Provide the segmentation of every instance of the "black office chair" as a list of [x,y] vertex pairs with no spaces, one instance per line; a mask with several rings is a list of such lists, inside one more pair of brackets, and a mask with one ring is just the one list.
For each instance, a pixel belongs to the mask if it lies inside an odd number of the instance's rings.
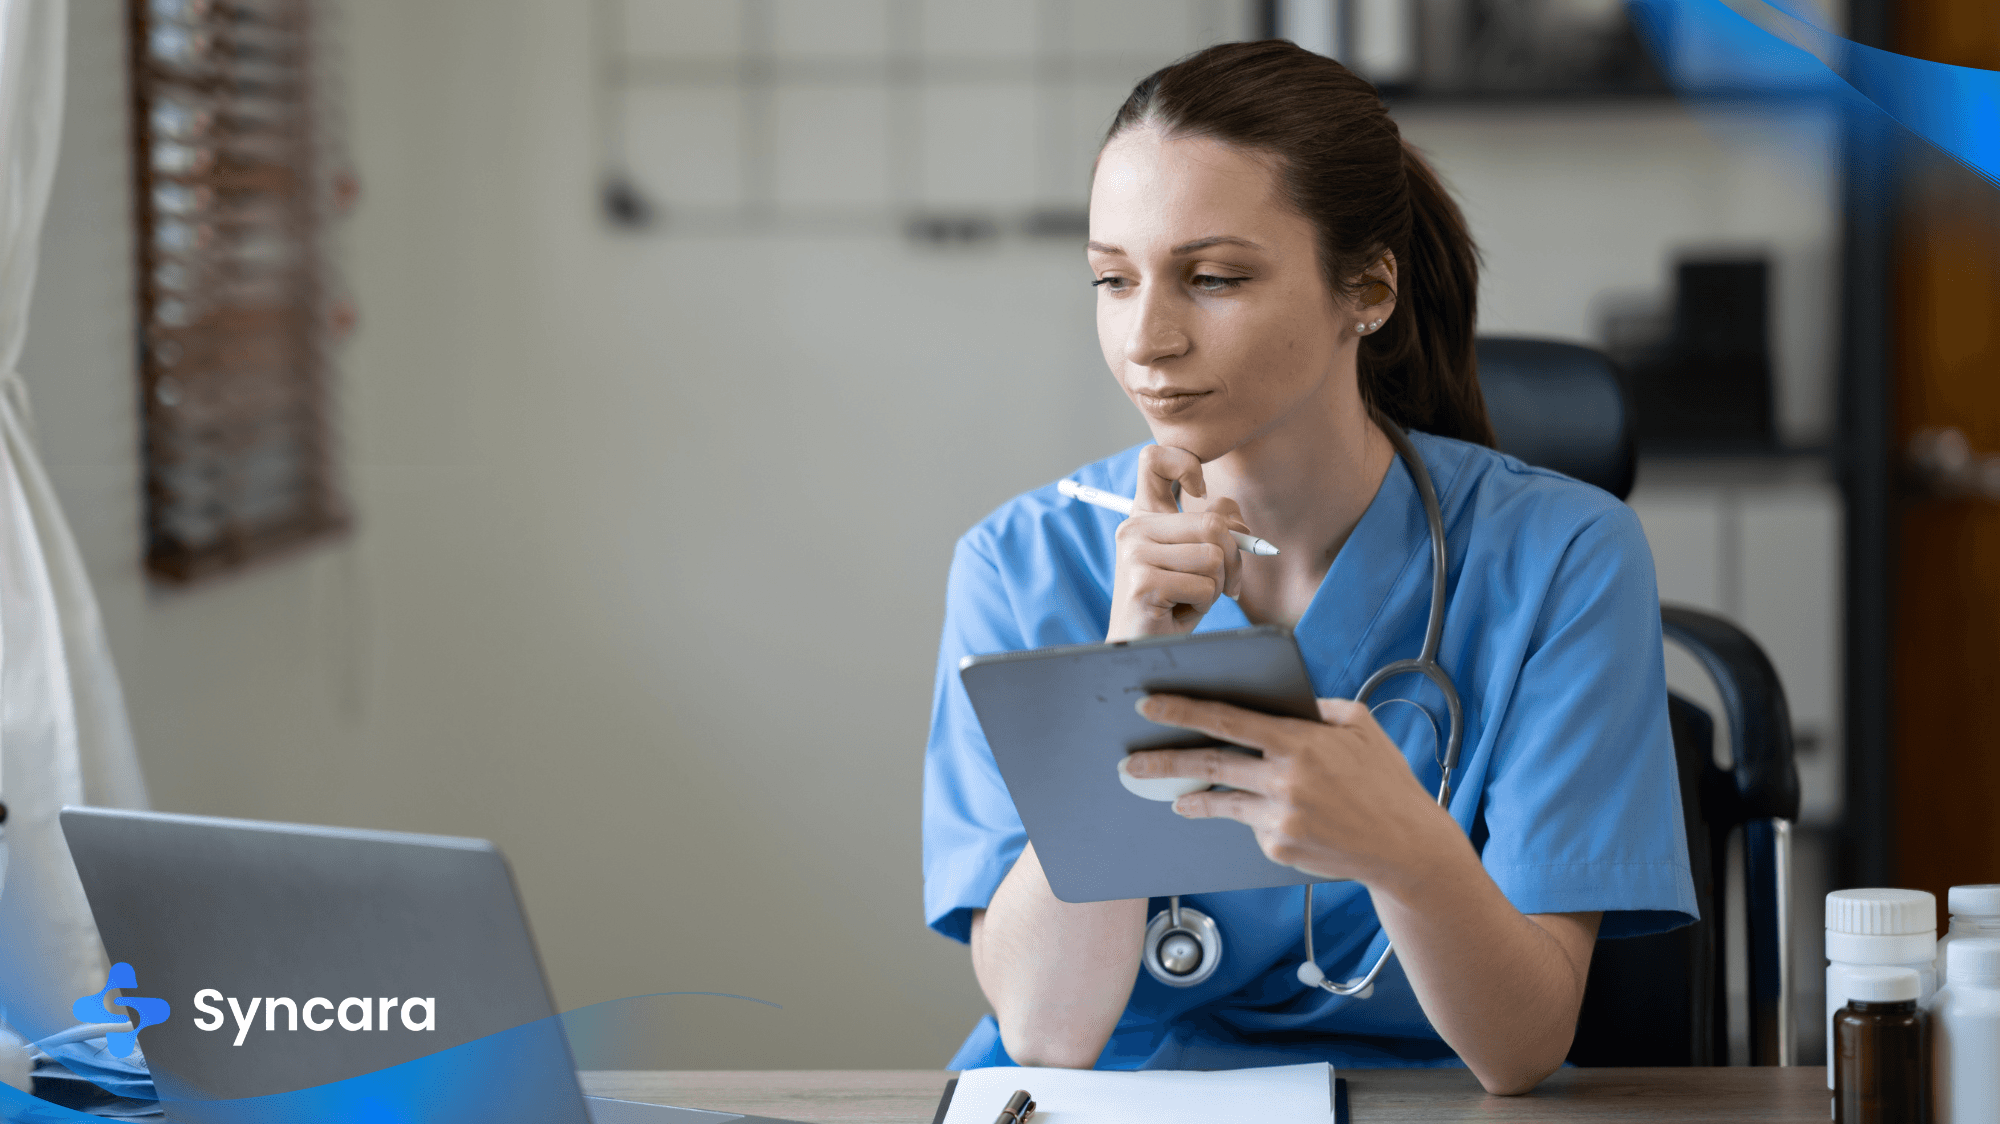
[[[1748,938],[1750,1063],[1759,1066],[1794,1062],[1787,913],[1790,827],[1798,812],[1799,792],[1787,703],[1775,669],[1754,640],[1733,623],[1707,612],[1678,606],[1661,609],[1664,636],[1696,657],[1717,685],[1734,753],[1732,769],[1713,763],[1714,721],[1701,707],[1670,691],[1669,709],[1692,866],[1702,917],[1698,924],[1646,937],[1600,940],[1595,948],[1571,1059],[1578,1066],[1678,1066],[1727,1064],[1729,1011],[1725,986],[1726,859],[1731,832],[1743,827]],[[1585,346],[1538,339],[1482,338],[1477,341],[1479,378],[1500,450],[1603,488],[1622,500],[1629,494],[1636,473],[1632,418],[1617,370],[1603,354]]]

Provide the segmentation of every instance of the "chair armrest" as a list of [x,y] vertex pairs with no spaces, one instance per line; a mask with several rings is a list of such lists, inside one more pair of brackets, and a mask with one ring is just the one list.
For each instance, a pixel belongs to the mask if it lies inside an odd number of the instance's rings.
[[[1662,607],[1663,635],[1695,656],[1715,682],[1729,728],[1734,759],[1725,782],[1704,793],[1705,812],[1712,828],[1742,823],[1745,831],[1745,881],[1751,1065],[1791,1065],[1796,1056],[1792,1011],[1789,916],[1790,882],[1790,826],[1799,811],[1800,795],[1788,709],[1781,682],[1763,649],[1745,632],[1724,618],[1694,608]],[[1705,807],[1726,800],[1728,808]],[[1724,847],[1722,836],[1713,845]]]
[[1664,636],[1692,654],[1714,680],[1723,706],[1734,757],[1730,772],[1738,805],[1733,821],[1772,818],[1796,821],[1801,803],[1788,708],[1778,674],[1761,648],[1746,632],[1720,616],[1684,606],[1662,607]]

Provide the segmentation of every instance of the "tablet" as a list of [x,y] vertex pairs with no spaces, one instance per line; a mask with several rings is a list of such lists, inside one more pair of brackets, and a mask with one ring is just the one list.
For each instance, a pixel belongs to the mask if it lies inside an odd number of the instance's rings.
[[1212,746],[1216,739],[1194,731],[1155,724],[1136,713],[1135,701],[1144,694],[1167,693],[1217,700],[1272,714],[1317,720],[1318,714],[1312,683],[1289,627],[1260,627],[966,657],[959,672],[1000,771],[1057,898],[1070,903],[1171,896],[1327,881],[1267,859],[1247,826],[1229,819],[1185,819],[1165,803],[1136,796],[1122,785],[1116,767],[1131,750]]

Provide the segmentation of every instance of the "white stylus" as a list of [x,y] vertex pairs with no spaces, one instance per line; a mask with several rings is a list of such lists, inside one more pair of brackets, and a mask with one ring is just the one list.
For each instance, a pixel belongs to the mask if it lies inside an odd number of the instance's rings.
[[[1059,494],[1127,516],[1131,516],[1133,503],[1131,499],[1079,484],[1069,479],[1062,479],[1057,484]],[[1263,539],[1232,530],[1231,535],[1245,552],[1261,556],[1276,556],[1280,550]]]

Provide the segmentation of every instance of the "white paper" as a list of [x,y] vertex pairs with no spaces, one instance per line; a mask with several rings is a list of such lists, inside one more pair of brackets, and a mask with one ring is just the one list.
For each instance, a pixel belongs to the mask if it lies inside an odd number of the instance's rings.
[[1325,1124],[1333,1118],[1334,1071],[1328,1063],[1313,1063],[1289,1066],[1217,1071],[1154,1070],[1142,1071],[1104,1071],[1023,1067],[995,1067],[961,1072],[944,1124],[991,1124],[1017,1089],[1028,1089],[1037,1107],[1030,1124]]

